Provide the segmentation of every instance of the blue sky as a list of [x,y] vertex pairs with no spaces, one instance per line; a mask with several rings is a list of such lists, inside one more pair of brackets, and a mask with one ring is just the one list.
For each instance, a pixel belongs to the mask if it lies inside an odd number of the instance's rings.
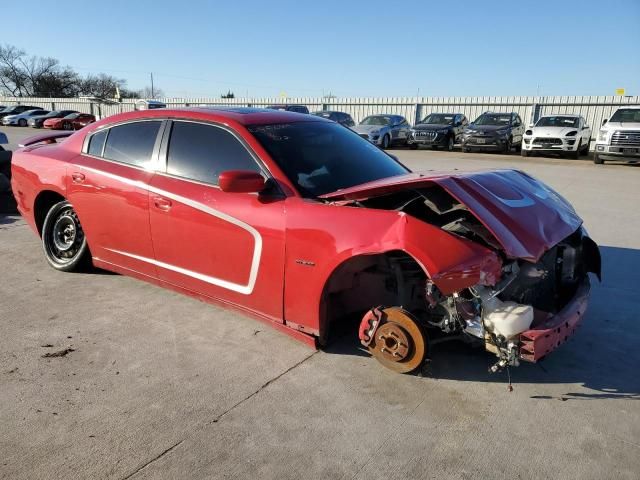
[[60,2],[35,0],[2,3],[3,26],[0,42],[13,44],[35,55],[54,57],[84,73],[104,72],[127,80],[129,87],[138,89],[148,85],[149,71],[154,73],[155,84],[170,96],[216,96],[230,89],[238,96],[277,96],[283,92],[291,96],[318,96],[330,92],[339,96],[414,96],[419,91],[422,96],[540,95],[613,95],[618,87],[626,88],[627,94],[640,95],[640,0],[583,1],[543,0],[517,1],[380,1],[376,0],[264,1],[67,0]]

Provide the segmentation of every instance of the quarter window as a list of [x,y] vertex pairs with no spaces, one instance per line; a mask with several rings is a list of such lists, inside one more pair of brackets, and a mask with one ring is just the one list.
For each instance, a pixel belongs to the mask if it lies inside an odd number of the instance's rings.
[[178,121],[173,123],[168,149],[167,164],[167,172],[170,174],[210,184],[217,184],[220,173],[229,170],[249,170],[261,173],[260,168],[248,151],[234,135],[222,128],[204,124]]
[[105,129],[91,136],[88,151],[88,155],[98,156],[102,156],[102,153],[104,145],[108,130]]
[[148,165],[151,159],[152,154],[161,122],[159,121],[142,121],[116,126],[110,129],[107,137],[103,156],[108,159],[121,162],[132,165],[144,167]]

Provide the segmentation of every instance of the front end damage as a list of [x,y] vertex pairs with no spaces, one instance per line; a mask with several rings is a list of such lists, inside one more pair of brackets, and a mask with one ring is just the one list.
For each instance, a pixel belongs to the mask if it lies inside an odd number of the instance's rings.
[[[411,354],[412,343],[420,347],[423,337],[431,342],[454,338],[482,345],[498,359],[490,369],[494,372],[506,367],[519,365],[520,361],[537,362],[564,343],[576,330],[585,315],[590,291],[589,272],[601,277],[601,263],[599,249],[582,228],[582,222],[568,202],[544,184],[520,172],[506,171],[419,179],[414,177],[404,188],[393,186],[343,194],[342,204],[375,209],[396,210],[443,230],[455,237],[467,239],[482,246],[492,255],[497,255],[501,263],[500,271],[490,273],[463,286],[458,282],[455,287],[431,275],[413,279],[414,284],[401,295],[402,304],[390,307],[378,306],[366,313],[360,324],[359,335],[361,343],[383,364],[397,371],[409,371],[416,361]],[[420,334],[410,335],[405,325],[412,322],[419,326]],[[407,291],[416,292],[408,298]]]

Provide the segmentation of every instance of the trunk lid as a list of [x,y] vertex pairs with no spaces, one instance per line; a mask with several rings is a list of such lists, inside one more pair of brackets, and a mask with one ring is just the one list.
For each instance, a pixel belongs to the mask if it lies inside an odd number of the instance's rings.
[[573,208],[563,197],[542,182],[519,170],[493,170],[476,172],[430,173],[415,173],[387,178],[323,195],[323,199],[334,201],[345,201],[364,200],[404,190],[418,189],[438,185],[468,209],[494,236],[503,248],[507,256],[535,262],[549,249],[578,229],[583,222]]

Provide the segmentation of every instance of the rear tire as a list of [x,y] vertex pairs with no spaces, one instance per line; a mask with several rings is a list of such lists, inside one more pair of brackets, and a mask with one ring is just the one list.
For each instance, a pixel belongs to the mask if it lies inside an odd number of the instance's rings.
[[63,125],[63,129],[66,130],[72,130],[73,128],[71,122],[64,122]]
[[21,119],[18,121],[18,125],[21,127],[25,127],[27,126],[27,122],[26,119]]
[[90,264],[91,257],[86,239],[78,218],[71,204],[66,200],[56,204],[50,209],[45,218],[42,229],[42,241],[46,259],[54,269],[67,272],[76,271],[86,267]]

